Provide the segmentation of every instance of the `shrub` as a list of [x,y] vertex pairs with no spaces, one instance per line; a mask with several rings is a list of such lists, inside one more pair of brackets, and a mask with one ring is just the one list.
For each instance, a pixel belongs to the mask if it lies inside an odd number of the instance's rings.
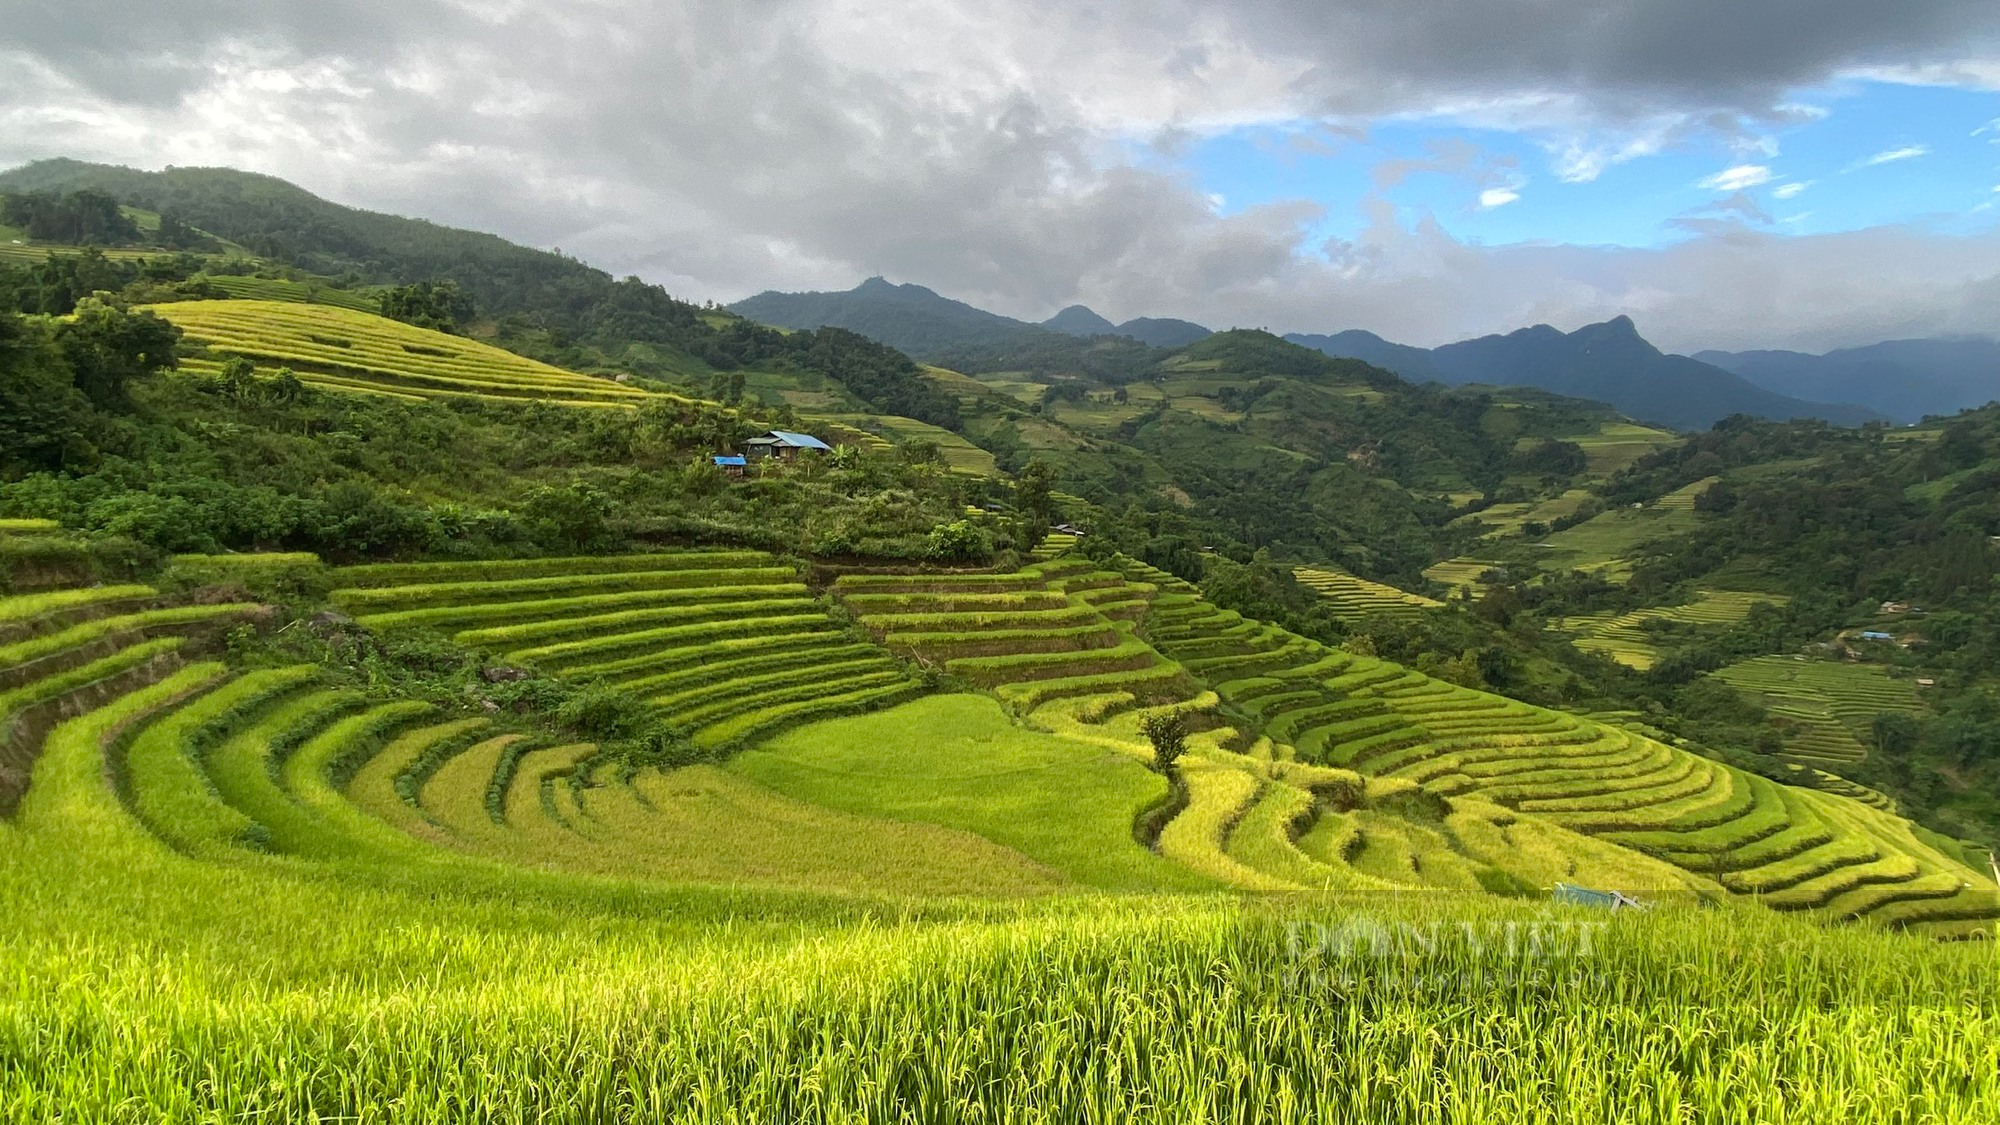
[[1154,749],[1155,769],[1164,774],[1171,774],[1186,749],[1187,723],[1184,714],[1177,710],[1150,713],[1141,720],[1141,730]]
[[966,519],[935,526],[926,538],[925,557],[941,561],[982,561],[991,557],[994,548],[989,534]]
[[607,519],[611,510],[611,501],[602,492],[585,482],[577,481],[564,488],[542,487],[529,495],[524,514],[540,539],[549,547],[586,551],[604,547],[609,539]]

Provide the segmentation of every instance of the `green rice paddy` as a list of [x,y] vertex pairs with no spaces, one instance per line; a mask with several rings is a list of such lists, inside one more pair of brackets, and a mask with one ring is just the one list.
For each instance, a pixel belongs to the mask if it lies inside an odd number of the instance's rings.
[[1642,671],[1650,668],[1660,659],[1661,651],[1645,628],[1645,622],[1657,620],[1696,626],[1721,626],[1743,621],[1757,604],[1783,605],[1784,596],[1731,591],[1703,590],[1687,605],[1641,609],[1623,614],[1606,614],[1562,619],[1556,627],[1576,633],[1575,643],[1579,648],[1602,653],[1623,664]]
[[[0,598],[0,698],[12,788],[0,829],[0,1121],[1396,1121],[1985,1120],[2000,1091],[2000,1007],[1990,944],[1938,940],[1990,935],[2000,890],[1881,808],[1740,773],[1627,730],[1442,683],[1218,609],[1162,571],[1061,557],[1013,574],[848,574],[833,586],[866,633],[849,633],[781,561],[752,552],[692,551],[614,558],[333,568],[334,602],[358,617],[441,611],[425,626],[493,657],[619,684],[733,755],[722,765],[638,766],[495,716],[328,686],[317,667],[212,660],[238,606],[190,617],[143,586]],[[1162,708],[1183,712],[1193,729],[1174,784],[1154,768],[1140,720]],[[1555,880],[1633,891],[1654,909],[1614,915],[1548,904]],[[891,653],[983,676],[987,691],[924,694]]]
[[1375,614],[1399,615],[1442,605],[1435,600],[1337,571],[1302,567],[1294,569],[1294,575],[1301,583],[1327,599],[1338,615],[1347,620],[1361,620]]
[[1892,678],[1884,666],[1768,655],[1731,665],[1714,673],[1715,677],[1762,702],[1787,728],[1786,756],[1806,765],[1836,768],[1865,758],[1875,716],[1884,713],[1917,713],[1924,707],[1915,678]]
[[183,329],[191,342],[205,346],[214,358],[187,359],[181,366],[195,374],[218,371],[225,357],[247,357],[263,372],[289,367],[305,383],[329,389],[416,399],[446,395],[498,400],[532,400],[591,406],[632,405],[645,400],[649,393],[608,380],[552,367],[481,342],[421,329],[353,308],[261,300],[185,301],[151,309]]

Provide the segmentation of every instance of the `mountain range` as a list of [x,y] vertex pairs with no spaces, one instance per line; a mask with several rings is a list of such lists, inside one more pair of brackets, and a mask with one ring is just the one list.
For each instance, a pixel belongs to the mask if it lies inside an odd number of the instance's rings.
[[1427,350],[1392,343],[1368,333],[1351,331],[1335,336],[1288,335],[1287,340],[1336,356],[1361,359],[1419,382],[1532,386],[1562,394],[1605,402],[1637,419],[1685,430],[1704,429],[1736,413],[1775,419],[1816,417],[1841,425],[1854,425],[1884,417],[1869,407],[1809,399],[1775,392],[1731,371],[1694,358],[1665,353],[1644,339],[1630,317],[1621,316],[1566,333],[1544,324],[1501,335],[1491,335]]
[[[1429,349],[1395,343],[1363,330],[1286,338],[1329,355],[1363,360],[1418,382],[1524,385],[1604,401],[1641,420],[1697,430],[1736,412],[1776,418],[1807,416],[1850,424],[1881,416],[1906,423],[2000,399],[2000,342],[1984,339],[1900,340],[1815,355],[1789,351],[1699,352],[1690,357],[1664,354],[1643,339],[1629,319],[1621,318],[1566,333],[1545,325]],[[563,293],[614,287],[611,277],[574,261],[510,244],[490,234],[456,231],[424,222],[338,207],[280,180],[222,169],[179,168],[157,173],[53,159],[0,174],[0,191],[71,190],[88,186],[157,212],[171,212],[209,232],[328,275],[352,272],[366,278],[431,277],[455,279],[490,313],[561,306]],[[1038,370],[1142,360],[1146,348],[1180,347],[1209,336],[1208,328],[1183,320],[1144,317],[1117,323],[1076,304],[1038,324],[997,314],[919,287],[873,278],[846,292],[758,294],[731,307],[745,317],[788,328],[843,327],[910,353],[963,369],[976,359],[995,370],[1017,368],[1025,355]]]
[[[1359,359],[1417,382],[1528,386],[1608,403],[1634,418],[1679,429],[1706,429],[1722,418],[1738,413],[1777,419],[1816,417],[1847,426],[1883,418],[1891,412],[1759,385],[1756,379],[1701,359],[1665,354],[1644,339],[1628,316],[1564,333],[1548,325],[1427,349],[1394,343],[1362,330],[1329,335],[1291,334],[1286,340],[1338,358]],[[970,356],[1033,355],[1032,367],[1047,367],[1075,351],[1054,347],[1064,337],[1086,339],[1126,338],[1154,348],[1182,347],[1210,336],[1210,329],[1181,319],[1140,318],[1117,324],[1082,305],[1071,305],[1039,324],[993,313],[913,284],[895,284],[876,276],[845,292],[761,293],[729,307],[741,316],[786,328],[809,329],[828,325],[852,330],[927,360],[962,363]]]
[[877,276],[848,291],[788,293],[768,290],[729,306],[729,310],[750,319],[785,328],[840,327],[866,335],[916,356],[930,358],[957,351],[1047,343],[1052,336],[1093,337],[1125,337],[1154,348],[1182,347],[1208,337],[1213,331],[1200,325],[1172,318],[1137,318],[1118,325],[1082,305],[1071,305],[1039,325],[990,312],[914,284],[895,284]]
[[1900,422],[1916,422],[1929,415],[1947,415],[2000,398],[2000,341],[1979,338],[1898,340],[1815,355],[1791,351],[1697,352],[1693,358],[1727,370],[1777,393],[1853,402],[1881,412]]

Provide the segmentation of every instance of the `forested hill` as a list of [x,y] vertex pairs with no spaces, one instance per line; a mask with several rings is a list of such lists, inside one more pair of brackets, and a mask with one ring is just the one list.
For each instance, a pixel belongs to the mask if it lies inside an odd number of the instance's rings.
[[341,206],[273,177],[226,169],[176,168],[155,172],[50,159],[0,174],[0,194],[48,198],[90,189],[158,214],[163,225],[191,227],[249,249],[268,259],[348,282],[397,284],[449,282],[470,298],[479,316],[499,319],[498,331],[511,342],[538,332],[544,344],[584,345],[606,356],[626,356],[634,344],[675,354],[722,372],[767,362],[787,362],[838,381],[875,409],[949,427],[958,425],[957,403],[924,380],[907,357],[871,339],[836,328],[790,335],[733,317],[713,315],[637,278],[621,279],[562,255],[520,246],[493,235]]

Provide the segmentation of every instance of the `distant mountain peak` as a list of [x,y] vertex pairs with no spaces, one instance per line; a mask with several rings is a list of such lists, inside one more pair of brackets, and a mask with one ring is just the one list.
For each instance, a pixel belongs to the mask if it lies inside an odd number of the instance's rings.
[[913,299],[946,300],[932,290],[914,283],[894,283],[877,274],[867,279],[848,292],[863,296]]
[[1042,323],[1042,327],[1072,335],[1085,336],[1114,334],[1118,328],[1115,324],[1084,305],[1074,304],[1065,308]]
[[1631,317],[1622,314],[1608,321],[1585,326],[1568,335],[1569,340],[1578,344],[1585,350],[1594,352],[1613,351],[1633,356],[1656,357],[1662,354],[1658,348],[1642,337]]

